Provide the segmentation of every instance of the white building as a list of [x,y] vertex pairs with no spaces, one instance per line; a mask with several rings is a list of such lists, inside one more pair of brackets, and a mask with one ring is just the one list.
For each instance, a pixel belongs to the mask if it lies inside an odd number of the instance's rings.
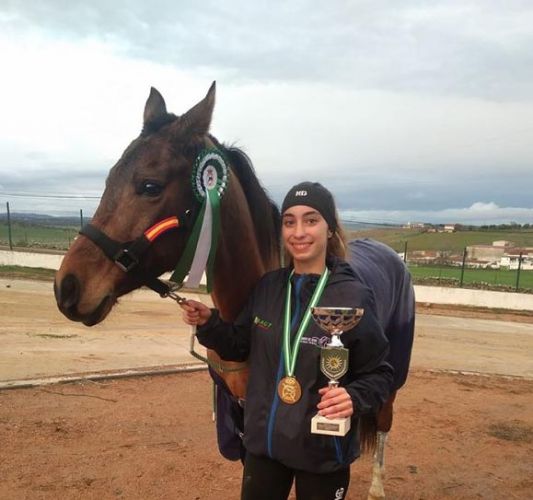
[[520,253],[522,253],[521,270],[533,270],[533,251],[514,249],[506,253],[501,257],[500,262],[500,266],[508,268],[511,270],[517,270],[519,265]]

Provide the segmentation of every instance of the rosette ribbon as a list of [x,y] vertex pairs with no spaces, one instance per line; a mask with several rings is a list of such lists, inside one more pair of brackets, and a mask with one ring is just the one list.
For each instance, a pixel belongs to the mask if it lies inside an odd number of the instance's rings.
[[188,273],[188,277],[184,285],[191,288],[197,288],[204,273],[206,272],[208,293],[212,290],[214,263],[217,249],[220,230],[220,201],[227,187],[228,181],[228,169],[224,158],[219,150],[215,148],[209,148],[202,150],[196,159],[192,174],[193,190],[197,198],[201,203],[201,207],[188,240],[183,254],[170,279],[177,283],[182,283]]

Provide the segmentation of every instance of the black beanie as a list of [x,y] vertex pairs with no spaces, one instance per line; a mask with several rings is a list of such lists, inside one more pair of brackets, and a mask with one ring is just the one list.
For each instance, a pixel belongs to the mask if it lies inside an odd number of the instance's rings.
[[299,205],[309,206],[317,210],[326,221],[331,231],[335,231],[337,227],[336,218],[336,212],[335,205],[332,194],[323,186],[319,183],[315,182],[302,182],[292,187],[287,194],[283,202],[281,211],[282,215],[288,208]]

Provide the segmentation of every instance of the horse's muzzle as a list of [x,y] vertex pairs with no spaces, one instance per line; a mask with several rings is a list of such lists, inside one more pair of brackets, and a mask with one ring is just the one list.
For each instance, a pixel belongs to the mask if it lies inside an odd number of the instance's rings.
[[111,295],[106,295],[95,309],[89,313],[83,314],[79,312],[78,308],[81,295],[81,285],[77,277],[72,274],[67,274],[59,284],[54,280],[54,293],[59,310],[70,320],[80,322],[87,326],[92,326],[102,321],[110,310],[113,303]]

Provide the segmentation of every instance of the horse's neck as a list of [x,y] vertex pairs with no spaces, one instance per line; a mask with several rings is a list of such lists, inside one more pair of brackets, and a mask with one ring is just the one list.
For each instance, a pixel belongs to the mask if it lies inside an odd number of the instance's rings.
[[226,237],[221,239],[217,255],[214,274],[213,300],[221,315],[227,321],[233,321],[243,307],[255,285],[264,273],[266,269],[261,260],[255,238],[249,238],[247,234],[237,238]]
[[269,268],[271,263],[266,264],[262,261],[254,230],[253,223],[241,188],[232,194],[233,202],[221,214],[221,231],[214,272],[213,300],[221,315],[227,321],[233,321],[245,304],[256,283]]

